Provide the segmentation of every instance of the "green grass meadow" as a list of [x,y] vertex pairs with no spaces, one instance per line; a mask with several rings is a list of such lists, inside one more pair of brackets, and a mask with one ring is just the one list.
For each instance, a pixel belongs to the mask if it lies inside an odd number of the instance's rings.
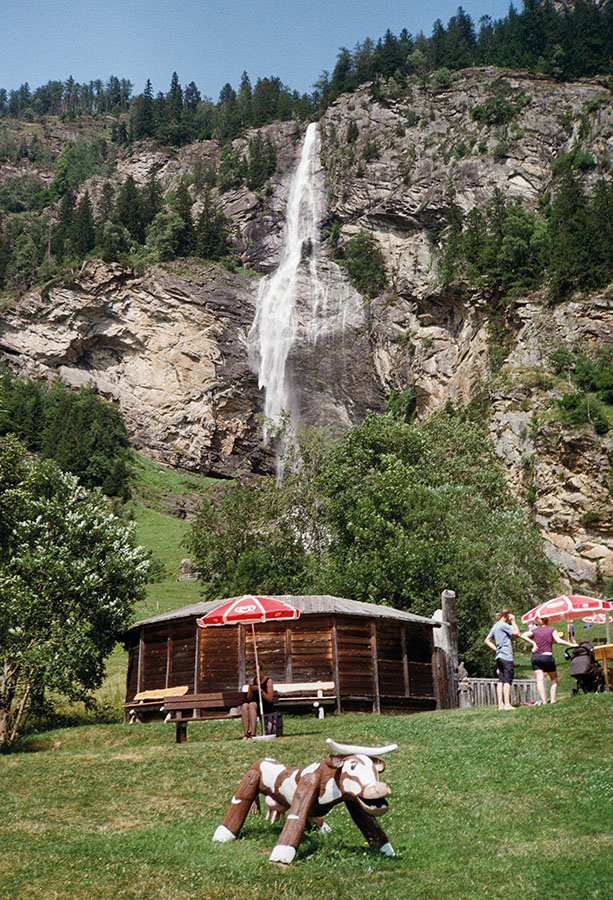
[[[190,725],[187,744],[176,745],[173,726],[161,722],[144,725],[101,724],[74,706],[65,709],[66,721],[83,724],[52,730],[36,722],[0,760],[0,900],[331,900],[613,900],[613,773],[611,765],[613,694],[569,697],[574,681],[558,648],[561,702],[551,707],[521,707],[511,713],[485,709],[443,711],[404,716],[284,717],[285,736],[267,745],[241,742],[238,720]],[[267,862],[282,827],[249,815],[239,841],[223,845],[210,841],[244,772],[258,756],[271,755],[284,762],[301,766],[326,756],[325,737],[371,745],[398,743],[383,776],[393,790],[391,809],[381,821],[398,856],[391,859],[369,849],[343,805],[329,813],[330,834],[307,833],[292,865],[284,870]],[[199,600],[198,583],[178,580],[187,523],[168,514],[167,499],[198,491],[193,479],[161,471],[144,460],[139,470],[134,514],[138,538],[163,565],[164,575],[135,611],[135,621]],[[100,711],[118,719],[125,692],[126,654],[119,645],[107,664],[107,677],[97,696]],[[517,652],[517,678],[531,675],[528,654]],[[605,629],[592,629],[584,635],[599,637]]]
[[[12,752],[0,757],[3,805],[0,851],[0,900],[196,900],[269,900],[279,898],[342,900],[609,900],[613,895],[613,784],[611,765],[613,694],[578,696],[547,707],[524,707],[503,714],[494,709],[442,711],[406,716],[285,717],[286,735],[267,745],[240,742],[238,721],[191,725],[187,744],[176,745],[172,724],[79,726],[21,738]],[[267,862],[281,828],[250,814],[238,842],[214,845],[211,840],[243,772],[261,755],[273,755],[285,763],[303,765],[324,756],[327,735],[341,741],[378,745],[396,741],[400,748],[388,757],[384,778],[392,789],[391,809],[381,821],[398,856],[391,859],[369,849],[342,805],[328,816],[331,834],[307,833],[291,866],[284,870]]]

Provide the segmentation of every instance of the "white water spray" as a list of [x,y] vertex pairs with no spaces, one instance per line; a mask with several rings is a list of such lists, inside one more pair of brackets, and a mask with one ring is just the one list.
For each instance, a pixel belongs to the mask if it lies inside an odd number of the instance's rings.
[[320,241],[320,223],[323,211],[322,178],[319,163],[319,135],[316,124],[312,123],[307,129],[298,166],[292,179],[287,207],[280,263],[276,271],[261,283],[257,301],[256,313],[249,335],[250,353],[259,374],[259,387],[265,390],[265,416],[264,437],[266,442],[285,413],[289,415],[290,423],[294,425],[296,417],[287,370],[287,360],[298,333],[298,294],[308,299],[310,308],[307,328],[311,342],[317,341],[318,329],[314,323],[318,320],[326,301],[326,286],[318,276],[317,263]]

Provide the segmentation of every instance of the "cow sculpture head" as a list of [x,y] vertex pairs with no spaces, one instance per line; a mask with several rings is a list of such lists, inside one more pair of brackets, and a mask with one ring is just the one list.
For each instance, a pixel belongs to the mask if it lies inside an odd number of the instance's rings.
[[288,767],[272,759],[259,759],[243,777],[236,791],[226,815],[213,836],[213,841],[225,843],[238,836],[248,811],[258,794],[265,794],[267,805],[274,813],[273,822],[277,814],[287,813],[283,830],[270,856],[270,861],[283,865],[291,864],[305,829],[309,822],[329,831],[322,818],[337,804],[344,803],[355,823],[372,846],[387,856],[395,856],[394,851],[377,820],[389,809],[388,798],[392,795],[389,786],[378,779],[386,767],[380,756],[397,749],[395,744],[375,748],[340,744],[328,738],[327,742],[332,752],[322,762],[310,764],[302,768]]
[[385,770],[385,763],[377,757],[373,758],[363,753],[353,753],[349,756],[329,755],[326,759],[326,765],[332,769],[338,770],[335,779],[342,797],[354,799],[366,814],[377,817],[383,815],[389,808],[388,798],[392,795],[388,785],[379,780],[379,774]]

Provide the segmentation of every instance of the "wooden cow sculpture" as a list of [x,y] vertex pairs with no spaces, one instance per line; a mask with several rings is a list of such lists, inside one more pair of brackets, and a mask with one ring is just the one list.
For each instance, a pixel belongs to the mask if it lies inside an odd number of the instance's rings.
[[301,768],[289,767],[269,758],[259,760],[247,771],[240,782],[222,823],[215,831],[213,842],[229,842],[238,836],[251,806],[260,793],[271,799],[269,805],[279,811],[287,811],[286,820],[278,841],[269,858],[271,862],[287,865],[292,862],[306,827],[326,815],[333,806],[344,801],[352,818],[371,846],[390,856],[395,856],[394,851],[377,819],[387,811],[391,789],[377,777],[386,765],[379,757],[396,749],[396,744],[375,748],[339,744],[326,739],[334,753],[327,756],[324,761]]

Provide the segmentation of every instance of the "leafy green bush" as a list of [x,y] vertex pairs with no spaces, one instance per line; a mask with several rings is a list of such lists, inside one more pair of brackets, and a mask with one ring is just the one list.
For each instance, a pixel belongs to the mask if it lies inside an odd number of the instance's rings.
[[371,299],[383,292],[387,284],[387,276],[383,254],[374,237],[361,230],[356,236],[347,242],[342,252],[337,258],[346,268],[357,290],[366,297]]
[[610,425],[609,420],[604,404],[613,405],[613,355],[606,348],[600,348],[593,358],[582,352],[572,351],[563,345],[551,353],[548,360],[551,367],[557,375],[565,375],[581,390],[567,393],[558,401],[557,406],[562,420],[565,424],[574,425],[592,424],[596,433],[603,435],[609,432]]
[[577,144],[568,154],[560,153],[552,163],[552,172],[554,176],[558,176],[570,170],[586,171],[597,166],[596,161],[588,152],[584,150]]
[[576,425],[591,424],[598,435],[605,435],[609,429],[609,421],[599,400],[583,392],[566,393],[558,402],[558,405],[563,423],[569,425]]
[[89,141],[83,140],[68,142],[57,157],[55,177],[51,185],[51,192],[57,199],[69,191],[73,191],[85,180],[95,174],[103,171],[108,159],[109,153],[108,143],[101,138]]

